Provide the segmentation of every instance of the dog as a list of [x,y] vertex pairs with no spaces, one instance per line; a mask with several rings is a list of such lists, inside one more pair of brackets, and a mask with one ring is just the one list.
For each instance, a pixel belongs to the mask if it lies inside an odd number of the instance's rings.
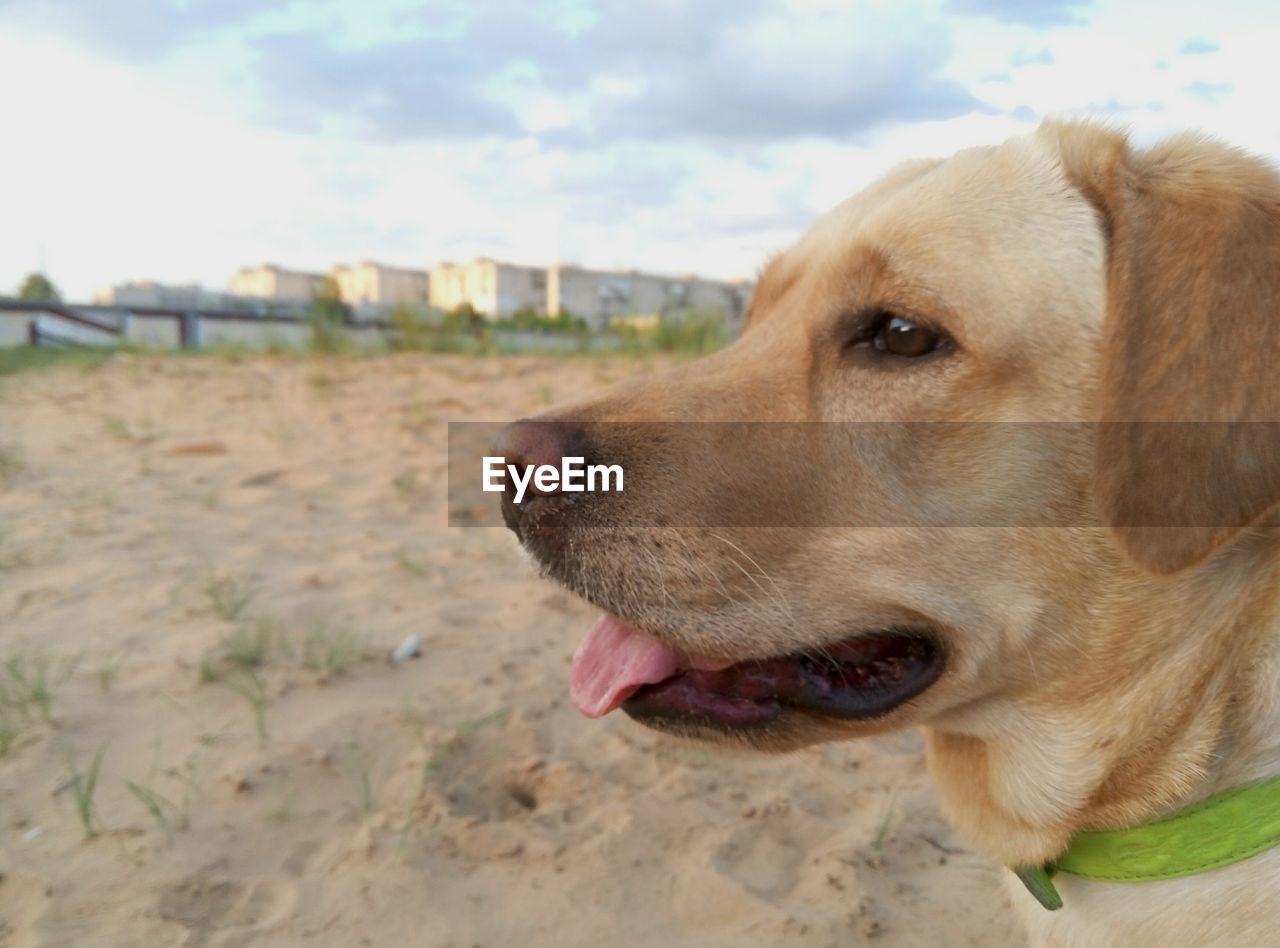
[[[575,655],[570,675],[575,702],[591,717],[619,708],[645,725],[693,739],[778,751],[920,726],[943,810],[957,832],[1005,868],[1051,863],[1081,830],[1131,828],[1280,769],[1280,444],[1265,423],[1280,422],[1280,174],[1263,160],[1201,136],[1185,135],[1139,149],[1120,131],[1088,123],[1050,122],[1008,143],[901,166],[830,212],[762,271],[739,338],[717,353],[507,427],[496,450],[521,466],[577,455],[623,466],[626,490],[594,495],[541,490],[517,505],[506,495],[503,515],[546,574],[606,611]],[[1178,879],[1124,884],[1057,875],[1063,909],[1048,912],[1011,873],[1010,894],[1037,945],[1254,945],[1274,942],[1280,907],[1280,847],[1224,867]]]

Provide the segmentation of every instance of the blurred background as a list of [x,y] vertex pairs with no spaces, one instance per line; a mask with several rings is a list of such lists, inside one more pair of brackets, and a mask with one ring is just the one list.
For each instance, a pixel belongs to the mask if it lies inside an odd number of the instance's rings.
[[567,702],[567,662],[593,611],[539,578],[505,530],[445,526],[447,421],[504,421],[712,350],[736,333],[759,266],[824,211],[899,161],[997,142],[1053,115],[1090,116],[1130,128],[1138,142],[1196,127],[1262,154],[1280,156],[1276,121],[1273,3],[749,0],[676,3],[159,0],[0,0],[0,830],[0,946],[319,945],[1021,945],[997,869],[954,837],[939,813],[915,733],[766,760],[674,746],[616,716],[588,723]]
[[26,274],[43,266],[67,299],[85,302],[104,286],[146,279],[224,290],[238,269],[267,262],[312,273],[367,259],[416,270],[482,255],[541,268],[557,263],[742,280],[819,214],[898,161],[993,142],[1030,129],[1045,115],[1093,115],[1131,127],[1141,140],[1186,127],[1202,128],[1260,153],[1280,154],[1280,126],[1271,121],[1275,9],[1268,3],[1195,3],[978,0],[863,2],[784,0],[677,2],[330,0],[286,3],[230,0],[6,0],[0,7],[0,122],[7,131],[0,185],[0,288],[16,289]]

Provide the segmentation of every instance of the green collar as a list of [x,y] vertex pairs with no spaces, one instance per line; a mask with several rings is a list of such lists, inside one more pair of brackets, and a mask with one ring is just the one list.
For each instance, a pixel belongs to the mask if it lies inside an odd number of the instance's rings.
[[1123,830],[1087,831],[1075,835],[1064,853],[1047,865],[1013,870],[1046,910],[1062,908],[1062,900],[1051,879],[1057,871],[1093,880],[1113,882],[1145,882],[1185,877],[1239,862],[1280,844],[1280,776],[1231,789],[1155,821]]

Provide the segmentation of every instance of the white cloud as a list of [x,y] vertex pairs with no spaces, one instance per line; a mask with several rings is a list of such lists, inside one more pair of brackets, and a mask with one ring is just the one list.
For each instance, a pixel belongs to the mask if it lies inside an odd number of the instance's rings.
[[[993,108],[944,118],[883,124],[855,139],[785,132],[785,122],[757,140],[605,140],[586,145],[568,138],[599,109],[627,109],[648,95],[650,81],[632,69],[601,68],[557,94],[532,84],[528,65],[506,70],[501,80],[525,130],[512,137],[378,139],[358,132],[359,124],[336,117],[309,131],[286,104],[270,111],[248,71],[248,60],[221,31],[214,42],[182,48],[166,59],[131,64],[67,40],[0,25],[0,126],[14,132],[0,158],[0,291],[14,287],[46,248],[50,273],[72,297],[84,297],[100,284],[145,277],[223,285],[235,267],[264,260],[315,269],[362,257],[425,267],[440,258],[486,253],[538,263],[567,258],[603,266],[636,266],[742,277],[800,232],[806,222],[900,161],[990,143],[1031,128],[1034,117],[1099,109],[1133,128],[1139,142],[1192,126],[1265,154],[1280,155],[1280,125],[1271,121],[1274,68],[1270,4],[1216,6],[1210,35],[1201,5],[1104,2],[1086,25],[1038,29],[984,17],[929,18],[929,7],[849,0],[788,0],[789,16],[808,18],[789,31],[813,47],[813,57],[792,63],[782,17],[730,32],[726,48],[758,59],[752,82],[798,76],[825,102],[824,75],[856,83],[860,60],[843,52],[887,47],[889,36],[926,28],[941,59],[927,66]],[[875,23],[885,38],[823,34],[823,25]],[[395,33],[397,17],[387,13],[360,36],[370,44]],[[575,22],[589,23],[585,5],[576,5]]]

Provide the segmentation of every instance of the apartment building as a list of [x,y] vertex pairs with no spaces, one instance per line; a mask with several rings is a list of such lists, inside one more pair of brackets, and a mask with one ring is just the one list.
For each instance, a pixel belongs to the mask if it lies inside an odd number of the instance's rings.
[[310,301],[323,289],[328,279],[326,274],[292,270],[272,264],[265,264],[257,266],[240,268],[231,279],[229,287],[232,294],[282,301]]
[[329,273],[338,286],[342,300],[354,306],[365,306],[390,308],[399,304],[428,304],[430,295],[429,290],[430,279],[428,271],[386,266],[372,261],[365,261],[349,266],[343,265],[335,266]]
[[93,296],[93,302],[99,305],[132,308],[151,308],[259,313],[267,311],[267,305],[262,299],[208,289],[197,284],[167,284],[154,281],[130,281],[97,290]]
[[450,311],[467,302],[478,312],[491,318],[502,318],[528,306],[543,314],[547,311],[547,269],[522,266],[483,257],[462,264],[444,262],[431,269],[429,283],[431,305]]
[[707,280],[693,275],[667,276],[631,271],[592,270],[562,263],[549,268],[547,275],[546,308],[550,314],[564,310],[584,318],[594,327],[604,328],[613,317],[643,314],[663,315],[681,311],[720,313],[731,324],[737,324],[743,315],[753,287],[752,283]]

